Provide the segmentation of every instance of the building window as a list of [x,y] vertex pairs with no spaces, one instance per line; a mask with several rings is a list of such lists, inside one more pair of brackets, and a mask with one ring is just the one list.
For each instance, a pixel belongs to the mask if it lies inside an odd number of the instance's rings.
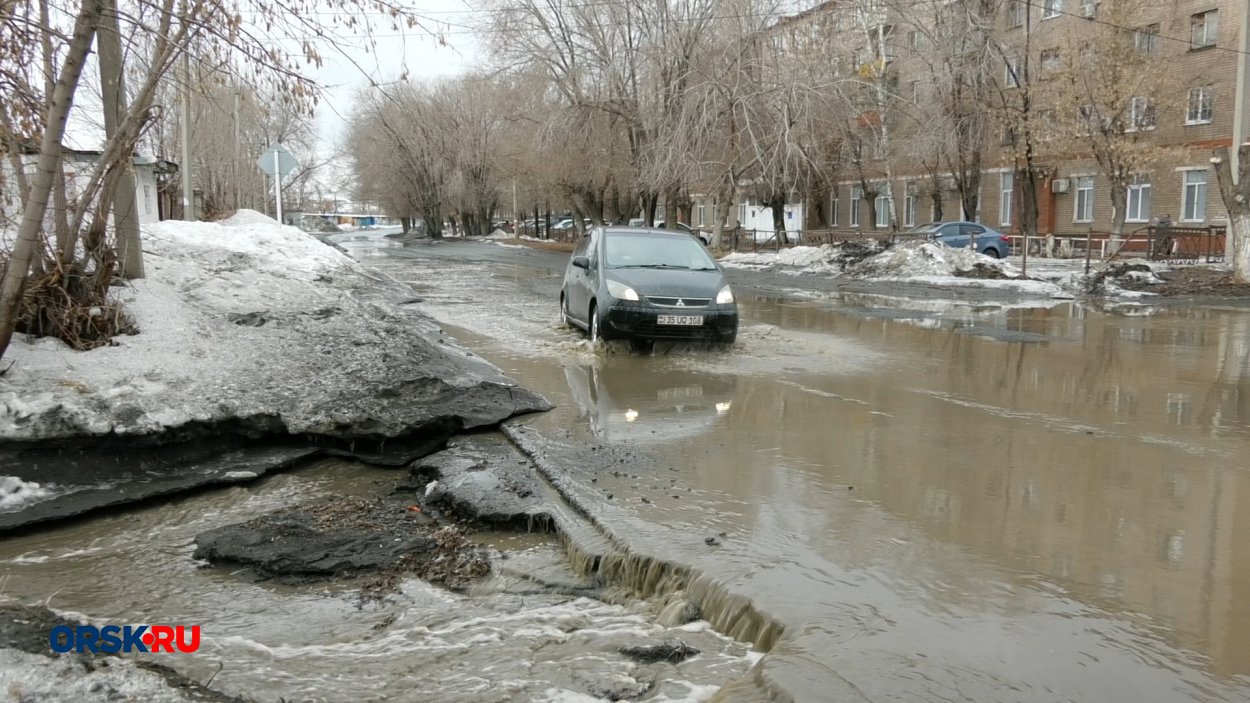
[[1211,123],[1213,114],[1213,86],[1208,85],[1191,88],[1188,95],[1188,106],[1186,120],[1187,125]]
[[1010,0],[1007,7],[1007,27],[1010,29],[1021,27],[1025,24],[1027,7],[1028,6],[1025,0]]
[[1049,49],[1041,52],[1040,57],[1040,64],[1043,71],[1049,73],[1053,73],[1061,70],[1062,66],[1061,56],[1057,49]]
[[1005,67],[1005,84],[1009,87],[1020,87],[1019,58],[1012,57],[1007,59]]
[[1146,97],[1134,97],[1130,100],[1129,113],[1129,130],[1145,130],[1154,129],[1156,125],[1156,109]]
[[887,186],[876,196],[875,201],[876,219],[875,224],[877,228],[889,227],[891,222],[892,208],[892,199],[889,186]]
[[1211,10],[1204,12],[1191,15],[1191,50],[1215,46],[1218,36],[1219,14],[1218,10]]
[[143,194],[145,214],[151,215],[153,210],[152,208],[153,204],[152,190],[152,186],[148,184],[144,184],[143,189]]
[[1000,174],[1000,215],[999,224],[1004,227],[1010,227],[1012,222],[1013,193],[1014,189],[1014,174],[1010,172],[1005,172]]
[[1140,28],[1134,31],[1133,36],[1134,48],[1139,52],[1145,54],[1156,54],[1159,48],[1159,42],[1160,24],[1154,23]]
[[832,226],[838,226],[838,219],[839,201],[836,192],[831,198],[829,212],[829,224]]
[[701,204],[697,206],[697,226],[702,227],[706,225],[705,216],[705,206]]
[[912,30],[907,33],[907,42],[909,49],[914,50],[918,49],[919,43],[919,32]]
[[1074,178],[1075,184],[1074,223],[1088,223],[1093,221],[1093,194],[1094,179],[1091,175]]
[[740,227],[747,217],[747,207],[745,202],[739,204],[739,208],[738,221]]
[[1134,176],[1128,186],[1126,202],[1126,222],[1148,222],[1150,218],[1150,211],[1151,183],[1145,176]]
[[1064,0],[1044,0],[1042,18],[1045,19],[1057,17],[1064,13],[1063,12]]
[[1003,128],[1000,137],[1000,146],[1014,146],[1016,143],[1016,131],[1014,127],[1009,125]]
[[905,197],[904,220],[903,225],[906,227],[913,227],[916,223],[917,197],[915,184],[908,183],[907,186],[907,193]]
[[863,189],[857,186],[852,188],[849,218],[849,223],[851,227],[859,227],[860,223],[859,219],[860,205],[863,195]]
[[1206,220],[1206,208],[1208,176],[1206,170],[1188,170],[1183,172],[1183,185],[1182,220],[1192,222],[1201,222]]

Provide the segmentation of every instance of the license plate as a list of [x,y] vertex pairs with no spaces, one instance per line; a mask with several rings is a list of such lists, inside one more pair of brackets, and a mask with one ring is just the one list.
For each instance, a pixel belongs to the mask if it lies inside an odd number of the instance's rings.
[[704,317],[701,315],[658,315],[657,320],[657,325],[697,326],[702,326]]

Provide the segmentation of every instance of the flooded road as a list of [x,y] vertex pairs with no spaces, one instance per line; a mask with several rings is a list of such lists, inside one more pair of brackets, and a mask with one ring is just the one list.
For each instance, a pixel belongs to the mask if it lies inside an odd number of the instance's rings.
[[[803,291],[792,277],[788,293],[733,272],[745,323],[731,351],[659,347],[652,357],[590,347],[579,333],[555,326],[555,303],[564,255],[514,250],[487,244],[448,243],[387,249],[358,246],[356,255],[423,290],[423,307],[460,340],[559,406],[528,425],[575,440],[636,447],[651,458],[623,473],[593,477],[607,512],[642,544],[711,575],[787,624],[787,635],[762,663],[763,672],[801,700],[1238,701],[1250,700],[1250,316],[1245,311],[1176,307],[949,303]],[[721,548],[703,549],[703,536],[725,532]]]
[[[160,623],[201,626],[201,648],[193,655],[150,654],[144,656],[231,695],[264,702],[357,701],[546,701],[558,703],[603,700],[609,691],[641,692],[637,700],[696,701],[710,697],[725,679],[742,676],[759,655],[698,623],[666,628],[655,623],[655,607],[643,602],[608,603],[591,598],[536,592],[529,577],[537,573],[575,581],[560,544],[549,534],[477,533],[473,541],[507,552],[507,560],[496,560],[493,575],[466,594],[453,593],[414,578],[404,579],[400,592],[382,602],[360,603],[357,580],[299,586],[250,581],[224,568],[209,568],[191,558],[195,534],[313,499],[372,494],[396,481],[397,472],[327,459],[305,469],[269,478],[251,486],[224,489],[118,514],[89,519],[0,542],[0,594],[81,615],[94,624]],[[680,664],[639,665],[620,655],[620,647],[677,637],[703,654]],[[12,686],[0,693],[2,700],[71,700],[64,695],[24,698],[23,690],[40,688],[17,672],[4,672]]]

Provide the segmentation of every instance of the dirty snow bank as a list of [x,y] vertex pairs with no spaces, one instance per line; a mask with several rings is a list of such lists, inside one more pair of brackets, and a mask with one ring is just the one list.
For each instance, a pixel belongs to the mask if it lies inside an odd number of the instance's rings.
[[987,288],[1046,297],[1071,297],[1060,286],[1047,282],[1026,279],[1018,269],[1005,262],[965,249],[957,249],[930,242],[908,242],[891,246],[872,240],[816,247],[802,246],[773,253],[732,253],[721,259],[722,265],[732,268],[766,269],[799,274],[823,274],[859,279],[898,281],[942,286]]
[[493,367],[451,343],[432,320],[406,306],[415,297],[410,287],[364,266],[312,236],[252,211],[243,211],[220,223],[167,221],[143,227],[146,277],[115,293],[139,327],[139,335],[118,337],[114,346],[78,353],[53,339],[15,339],[5,358],[13,362],[0,393],[0,440],[32,440],[88,435],[145,435],[189,425],[241,424],[240,430],[324,435],[346,439],[391,437],[433,427],[456,429],[493,424],[516,413],[549,407],[544,399],[523,390]]

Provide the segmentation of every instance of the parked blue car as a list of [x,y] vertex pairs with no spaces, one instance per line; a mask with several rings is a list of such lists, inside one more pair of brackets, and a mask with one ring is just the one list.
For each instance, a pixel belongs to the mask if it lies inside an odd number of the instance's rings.
[[934,222],[913,227],[908,233],[927,237],[952,248],[971,248],[971,244],[975,241],[975,250],[983,254],[995,258],[1003,258],[1009,255],[1011,251],[1010,239],[1000,233],[982,224],[962,221]]

